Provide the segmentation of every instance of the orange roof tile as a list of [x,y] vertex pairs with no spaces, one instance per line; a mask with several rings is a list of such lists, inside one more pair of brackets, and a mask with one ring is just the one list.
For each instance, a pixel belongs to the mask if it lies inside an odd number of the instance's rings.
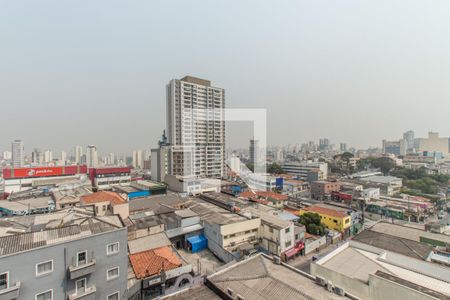
[[131,264],[137,279],[145,278],[154,275],[160,274],[163,270],[166,271],[180,267],[182,263],[179,257],[175,254],[170,246],[164,246],[164,247],[148,250],[142,252],[131,254],[129,256]]
[[336,210],[313,205],[302,209],[304,211],[316,213],[330,216],[344,218],[342,217],[347,217],[348,215],[340,211]]
[[256,194],[250,191],[243,191],[245,192],[241,192],[239,195],[239,197],[247,198],[251,198],[256,196]]
[[99,191],[101,192],[96,192],[92,194],[84,196],[81,197],[81,203],[84,204],[92,204],[109,201],[113,206],[118,204],[122,204],[128,202],[117,193],[106,191]]
[[284,201],[288,199],[288,196],[286,195],[279,194],[274,192],[260,191],[256,193],[258,194],[257,195],[261,197],[270,198],[279,201]]

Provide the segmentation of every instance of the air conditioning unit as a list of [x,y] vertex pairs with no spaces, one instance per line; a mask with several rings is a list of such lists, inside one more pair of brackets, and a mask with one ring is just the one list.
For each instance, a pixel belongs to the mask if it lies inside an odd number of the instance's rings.
[[339,295],[340,296],[345,296],[345,289],[341,287],[337,286],[335,286],[334,289],[335,293]]
[[233,297],[234,292],[231,288],[227,288],[227,292],[229,296]]
[[322,286],[325,286],[327,284],[327,280],[324,278],[320,276],[316,276],[316,283]]
[[333,286],[331,281],[327,281],[326,288],[328,291],[329,292],[333,292]]

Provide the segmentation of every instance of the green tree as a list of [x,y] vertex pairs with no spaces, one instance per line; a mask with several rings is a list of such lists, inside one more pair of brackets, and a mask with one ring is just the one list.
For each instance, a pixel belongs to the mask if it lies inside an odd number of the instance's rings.
[[389,172],[395,168],[395,161],[390,158],[386,157],[381,157],[373,160],[371,164],[373,168],[379,168],[385,175],[389,174]]
[[269,164],[267,168],[267,172],[273,174],[281,174],[283,173],[283,169],[282,168],[279,164],[275,163],[270,163],[272,164]]
[[323,225],[320,220],[320,216],[316,213],[306,212],[306,213],[300,216],[299,222],[306,227],[306,231],[311,234],[318,235],[324,235],[325,233],[325,229]]

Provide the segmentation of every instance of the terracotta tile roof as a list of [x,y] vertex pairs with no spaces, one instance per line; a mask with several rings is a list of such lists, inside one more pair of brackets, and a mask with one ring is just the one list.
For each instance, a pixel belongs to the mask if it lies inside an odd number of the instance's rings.
[[268,192],[260,191],[262,192],[257,192],[257,194],[258,196],[268,198],[279,201],[284,201],[288,199],[288,197],[289,196],[280,194],[273,192]]
[[245,192],[241,192],[239,195],[239,197],[248,198],[252,198],[256,196],[256,194],[250,191],[243,191]]
[[149,250],[129,255],[130,261],[135,274],[138,279],[149,277],[155,275],[160,274],[163,270],[166,271],[180,267],[182,263],[179,257],[175,254],[170,246],[166,246],[158,248]]
[[313,206],[306,207],[302,209],[304,211],[316,213],[326,215],[340,218],[347,217],[348,215],[340,211],[338,211],[336,210],[313,205]]
[[92,204],[104,202],[109,201],[112,206],[119,204],[127,203],[126,199],[122,198],[119,194],[113,192],[105,191],[99,191],[101,192],[96,192],[92,194],[84,196],[81,197],[81,203],[84,204]]
[[262,191],[257,191],[254,193],[250,191],[245,191],[239,194],[240,197],[249,198],[269,198],[276,201],[284,201],[288,199],[288,196],[286,195],[279,194],[274,192]]
[[286,207],[284,207],[284,211],[285,211],[292,214],[297,215],[299,214],[299,210],[297,209],[290,208]]
[[306,239],[313,238],[316,236],[309,233],[305,232],[304,237]]

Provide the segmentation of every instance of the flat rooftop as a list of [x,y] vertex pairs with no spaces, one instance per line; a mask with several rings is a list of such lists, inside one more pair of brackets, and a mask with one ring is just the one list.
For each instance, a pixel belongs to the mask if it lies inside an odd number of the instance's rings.
[[408,226],[405,226],[381,221],[377,223],[370,228],[373,231],[382,233],[418,242],[421,242],[420,237],[422,237],[442,242],[443,243],[450,244],[450,236],[442,234],[435,233],[429,232],[419,229]]
[[231,224],[247,221],[248,219],[244,217],[238,215],[213,204],[197,199],[196,202],[189,207],[192,211],[199,215],[202,220],[212,224],[226,225]]
[[53,199],[49,196],[45,196],[43,197],[30,198],[26,199],[16,200],[11,201],[7,200],[0,200],[0,208],[6,209],[7,210],[16,212],[23,211],[27,211],[31,209],[35,209],[44,208],[48,207],[50,203],[53,203]]
[[402,181],[402,179],[397,177],[391,176],[381,176],[375,175],[377,176],[371,176],[363,178],[360,179],[363,181],[378,183],[385,184],[389,184],[396,181]]
[[240,211],[245,215],[247,215],[250,217],[259,217],[262,222],[273,226],[279,229],[283,229],[289,227],[293,222],[283,219],[282,215],[284,212],[273,209],[268,209],[263,205],[254,205],[256,206],[247,207]]
[[247,300],[271,299],[288,300],[295,300],[304,299],[306,300],[345,299],[345,298],[329,292],[322,287],[318,285],[311,279],[283,265],[277,265],[272,260],[261,254],[259,254],[245,260],[224,268],[216,273],[207,277],[207,285],[211,284],[225,294],[227,294],[227,290],[231,289],[234,294],[238,294]]
[[129,208],[130,212],[140,211],[147,210],[154,210],[158,208],[162,205],[176,209],[182,209],[191,198],[186,197],[182,197],[177,194],[167,194],[165,195],[157,195],[146,197],[134,199],[129,202]]
[[450,269],[445,267],[395,253],[354,241],[349,241],[314,263],[325,268],[362,282],[368,283],[371,275],[381,272],[408,282],[408,287],[416,286],[434,291],[450,298]]

